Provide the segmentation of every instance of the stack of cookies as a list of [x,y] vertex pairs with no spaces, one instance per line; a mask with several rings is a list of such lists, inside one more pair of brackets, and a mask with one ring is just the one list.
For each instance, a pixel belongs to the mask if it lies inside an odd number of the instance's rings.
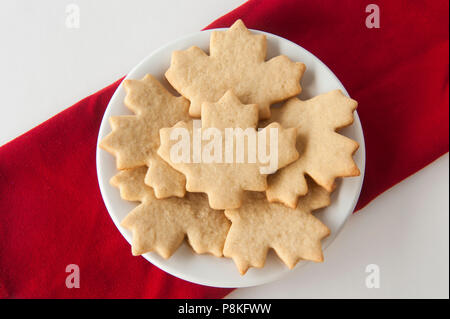
[[[263,267],[269,248],[273,248],[279,257],[290,269],[300,260],[323,261],[321,240],[330,234],[330,230],[311,213],[330,204],[330,194],[335,188],[335,178],[359,175],[359,170],[352,158],[358,147],[356,142],[335,132],[339,129],[352,124],[357,103],[337,90],[303,101],[296,97],[301,91],[300,81],[306,67],[303,63],[293,62],[285,56],[278,56],[266,62],[266,39],[264,35],[251,33],[239,19],[226,31],[216,31],[211,34],[209,55],[197,47],[173,53],[170,67],[165,74],[168,81],[181,96],[174,96],[150,74],[139,80],[126,80],[122,83],[127,93],[124,103],[135,115],[110,117],[112,132],[101,141],[100,146],[114,155],[119,172],[110,182],[118,188],[124,200],[141,202],[120,224],[133,232],[132,251],[133,255],[155,252],[168,259],[185,239],[196,253],[205,253],[232,258],[241,274],[245,274],[249,267]],[[273,104],[284,101],[283,106],[270,108]]]

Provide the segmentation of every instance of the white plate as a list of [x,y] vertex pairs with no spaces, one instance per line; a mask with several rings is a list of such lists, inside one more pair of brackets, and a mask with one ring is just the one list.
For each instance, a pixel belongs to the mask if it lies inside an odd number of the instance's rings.
[[[264,267],[260,269],[251,268],[244,277],[240,275],[231,259],[219,258],[209,255],[197,255],[184,243],[170,259],[166,260],[154,253],[148,253],[142,256],[159,268],[175,276],[188,281],[209,286],[224,287],[245,287],[259,285],[273,281],[290,272],[271,250]],[[331,234],[323,243],[325,248],[332,242],[343,226],[346,220],[353,211],[359,196],[363,180],[365,164],[365,148],[362,128],[358,116],[355,111],[355,121],[353,125],[343,130],[343,134],[357,141],[361,145],[354,157],[362,176],[342,179],[337,189],[332,196],[332,205],[315,213],[331,230]],[[305,99],[338,88],[348,95],[342,84],[326,65],[312,54],[296,44],[278,36],[260,31],[252,30],[253,32],[266,34],[268,43],[268,58],[281,54],[287,55],[292,61],[300,61],[306,64],[307,70],[301,81],[303,89],[300,98]],[[208,52],[211,30],[194,33],[179,39],[155,51],[149,55],[130,72],[126,78],[135,79],[140,79],[147,73],[152,74],[173,92],[163,75],[170,65],[171,52],[175,50],[184,50],[195,45]],[[137,204],[124,201],[120,197],[118,189],[109,184],[110,178],[117,173],[114,157],[105,151],[97,147],[97,172],[100,189],[107,209],[116,226],[127,241],[131,244],[132,233],[120,226],[120,222]],[[111,130],[108,120],[110,116],[128,114],[132,114],[124,105],[125,92],[121,84],[112,97],[104,115],[99,132],[98,141],[102,140]],[[306,262],[300,262],[292,272],[298,271],[299,267]]]

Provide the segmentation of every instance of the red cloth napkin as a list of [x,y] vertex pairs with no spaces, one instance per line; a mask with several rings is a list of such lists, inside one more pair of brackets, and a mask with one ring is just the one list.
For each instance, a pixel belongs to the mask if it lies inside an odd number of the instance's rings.
[[[114,226],[105,208],[98,188],[95,165],[96,140],[101,119],[110,98],[120,81],[88,97],[37,127],[0,148],[0,297],[19,298],[141,297],[150,298],[217,298],[225,296],[230,290],[199,286],[170,276],[139,257],[132,257],[129,245]],[[379,194],[449,151],[448,59],[449,54],[448,27],[448,1],[377,1],[380,8],[380,29],[368,29],[365,24],[367,1],[344,0],[328,1],[292,1],[252,0],[210,25],[209,28],[229,26],[238,18],[242,18],[248,27],[268,31],[294,41],[313,53],[330,67],[341,80],[353,98],[359,101],[358,111],[363,125],[367,151],[366,176],[358,207],[362,207]],[[65,271],[68,264],[77,264],[80,268],[80,289],[67,289],[65,283],[67,275]]]

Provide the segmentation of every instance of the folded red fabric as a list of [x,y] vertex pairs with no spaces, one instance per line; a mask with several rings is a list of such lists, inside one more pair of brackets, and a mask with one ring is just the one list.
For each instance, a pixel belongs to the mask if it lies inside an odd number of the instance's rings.
[[[98,188],[95,164],[96,140],[101,119],[108,102],[120,81],[88,97],[37,127],[0,148],[0,298],[221,298],[231,290],[200,286],[170,276],[139,257],[132,257],[129,245],[116,229],[105,208]],[[330,67],[341,80],[353,98],[359,101],[358,111],[363,125],[367,151],[366,175],[358,207],[362,207],[379,194],[418,170],[448,151],[449,144],[448,63],[449,50],[448,31],[448,1],[378,1],[380,12],[380,28],[366,28],[366,1],[351,0],[327,1],[298,1],[252,0],[211,24],[208,28],[229,26],[238,18],[242,18],[248,27],[277,34],[297,43],[313,53]],[[77,264],[80,268],[80,288],[68,289],[65,284],[68,264]]]

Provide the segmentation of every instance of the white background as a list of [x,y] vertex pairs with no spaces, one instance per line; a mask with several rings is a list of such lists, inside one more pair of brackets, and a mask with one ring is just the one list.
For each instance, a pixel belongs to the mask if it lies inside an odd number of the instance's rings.
[[[5,0],[0,3],[0,93],[2,97],[0,123],[0,146],[81,99],[123,76],[146,55],[158,47],[183,35],[199,30],[245,1],[239,0],[214,1],[210,0],[160,0],[156,1],[80,0],[47,0],[41,1]],[[308,264],[276,282],[258,287],[239,289],[228,295],[233,298],[449,298],[449,156],[447,154],[435,162],[380,196],[367,207],[350,218],[343,231],[325,253],[324,264]],[[370,264],[377,264],[380,269],[381,286],[377,289],[367,289],[365,267]],[[66,5],[76,3],[80,9],[80,29],[66,28]]]

